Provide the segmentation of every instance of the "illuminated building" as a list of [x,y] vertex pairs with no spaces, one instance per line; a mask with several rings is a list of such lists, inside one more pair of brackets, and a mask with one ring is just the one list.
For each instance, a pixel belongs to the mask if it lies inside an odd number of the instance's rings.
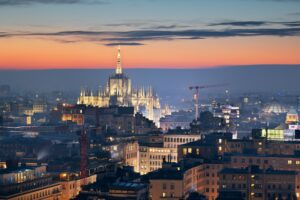
[[184,184],[183,175],[182,171],[174,169],[161,169],[157,171],[150,175],[149,182],[150,180],[149,199],[151,200],[170,199],[174,199],[178,200],[181,199],[185,199],[184,196]]
[[168,104],[164,104],[166,105],[162,108],[161,112],[162,116],[167,116],[172,114],[172,112]]
[[258,133],[260,137],[269,139],[274,140],[283,140],[284,138],[284,130],[279,128],[275,129],[259,129],[257,130],[261,132],[259,133]]
[[299,155],[287,155],[265,154],[251,154],[233,153],[229,153],[231,154],[226,154],[226,157],[230,157],[230,161],[228,164],[233,168],[245,168],[251,165],[255,165],[259,167],[261,169],[266,169],[271,168],[275,170],[280,170],[295,171],[300,172],[300,160]]
[[292,109],[290,109],[286,116],[286,118],[285,123],[288,124],[297,124],[299,121],[299,116],[296,110]]
[[61,173],[59,179],[60,177],[60,183],[62,187],[62,194],[61,199],[63,200],[67,200],[72,199],[77,196],[82,189],[83,186],[86,185],[96,182],[97,176],[96,174],[89,176],[88,176],[84,178],[80,178],[79,174],[63,173]]
[[187,171],[186,170],[185,177],[186,183],[188,183],[188,176],[191,181],[193,176],[194,180],[193,182],[195,184],[190,186],[186,188],[186,191],[191,191],[191,188],[195,188],[196,186],[196,191],[206,196],[207,199],[217,199],[219,192],[219,173],[223,168],[223,163],[213,161],[208,163],[204,163],[198,166],[192,168]]
[[137,157],[137,161],[139,169],[137,172],[141,173],[142,175],[161,168],[164,161],[164,160],[170,162],[177,162],[177,150],[176,150],[172,148],[164,148],[162,144],[158,143],[140,143],[139,145],[139,149]]
[[287,113],[288,111],[288,109],[284,106],[277,102],[273,102],[267,105],[263,108],[263,112],[265,112],[267,114],[280,114]]
[[178,159],[177,146],[183,144],[198,140],[200,139],[200,135],[188,134],[164,134],[162,142],[131,142],[124,146],[124,164],[134,167],[134,170],[142,174],[146,174],[150,172],[161,168],[164,161],[177,163]]
[[29,167],[21,168],[17,168],[14,170],[10,170],[8,169],[3,172],[5,173],[1,173],[0,176],[0,185],[4,185],[20,183],[28,181],[33,180],[38,177],[40,177],[46,174],[46,168],[45,166],[41,166],[39,167],[33,167],[35,168]]
[[43,102],[35,102],[34,104],[30,105],[27,106],[23,108],[23,114],[31,116],[35,114],[36,113],[43,113],[47,111],[47,104]]
[[240,199],[251,199],[255,200],[272,199],[298,199],[299,191],[299,173],[292,171],[275,170],[271,169],[262,170],[254,166],[250,166],[247,168],[240,169],[228,168],[224,168],[220,173],[220,197],[226,193],[238,193],[242,198]]
[[77,124],[78,125],[83,125],[84,123],[84,119],[83,110],[82,108],[67,104],[63,104],[61,109],[62,114],[61,119],[63,122],[67,122],[69,121]]
[[159,113],[156,117],[154,110],[156,109],[160,109],[160,104],[158,96],[154,94],[152,88],[150,87],[146,89],[143,87],[138,89],[132,88],[131,80],[124,74],[122,68],[121,63],[121,59],[120,48],[118,49],[117,64],[114,74],[110,76],[105,89],[99,89],[97,95],[93,95],[93,93],[84,89],[81,90],[80,96],[77,103],[80,104],[89,105],[99,107],[108,107],[113,105],[124,106],[130,106],[134,107],[135,112],[140,112],[144,107],[146,110],[146,117],[151,120],[155,121],[158,126],[160,115]]
[[183,162],[177,164],[165,163],[162,169],[160,169],[149,174],[150,185],[149,194],[150,199],[154,200],[165,199],[187,199],[189,195],[193,192],[197,192],[203,195],[208,199],[216,199],[218,196],[219,182],[219,178],[218,174],[221,169],[222,171],[223,165],[219,163],[204,163],[198,160]]
[[212,133],[208,135],[206,135],[200,140],[198,140],[184,144],[178,146],[178,161],[180,161],[186,158],[203,159],[212,160],[216,160],[226,152],[228,151],[228,141],[232,141],[232,134],[230,133]]
[[215,112],[214,115],[216,117],[218,117],[223,118],[225,123],[226,127],[230,128],[234,128],[235,129],[239,127],[240,112],[240,108],[238,106],[224,105],[223,105],[219,108],[221,109],[215,109],[219,112]]
[[51,176],[46,173],[46,166],[41,166],[39,167],[24,167],[20,168],[18,167],[5,169],[4,171],[1,171],[0,178],[0,199],[18,200],[23,199],[23,200],[28,199],[37,199],[37,200],[41,199],[56,200],[61,199],[61,187],[60,183],[53,181]]
[[287,126],[286,125],[275,127],[277,128],[271,129],[253,129],[252,132],[253,137],[258,138],[266,138],[267,140],[290,141],[299,141],[300,139],[300,126],[296,124],[291,124]]
[[187,111],[179,110],[181,111],[174,112],[173,111],[171,115],[167,115],[161,118],[160,121],[160,129],[161,127],[162,131],[167,132],[168,130],[175,129],[178,127],[180,127],[183,129],[189,129],[190,127],[190,123],[193,121],[194,117],[191,111]]
[[138,159],[139,145],[137,141],[132,141],[134,142],[130,142],[125,145],[124,150],[124,165],[127,166],[131,166],[133,167],[135,172],[138,172],[139,170],[139,161]]
[[177,150],[177,147],[180,145],[187,143],[196,141],[201,139],[201,138],[200,134],[177,134],[167,133],[163,135],[164,143],[164,147],[169,148],[173,148]]
[[126,199],[139,200],[146,200],[147,198],[147,196],[148,188],[146,184],[133,182],[117,182],[119,183],[114,183],[110,185],[109,186],[109,199],[118,200]]
[[61,120],[64,122],[72,122],[78,125],[87,124],[97,124],[98,128],[99,128],[98,133],[108,131],[112,131],[119,134],[141,134],[150,132],[158,130],[153,121],[148,119],[139,113],[134,113],[134,107],[122,107],[118,106],[102,107],[96,107],[81,105],[64,105],[61,109]]

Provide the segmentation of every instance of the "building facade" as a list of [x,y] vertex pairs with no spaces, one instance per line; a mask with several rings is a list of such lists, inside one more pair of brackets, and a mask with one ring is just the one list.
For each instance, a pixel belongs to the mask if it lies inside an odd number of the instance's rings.
[[103,89],[100,88],[97,94],[93,95],[92,91],[88,91],[84,89],[82,89],[79,97],[77,103],[80,104],[95,106],[100,107],[108,107],[112,105],[125,106],[131,106],[135,108],[135,112],[140,112],[145,107],[145,114],[147,118],[154,121],[159,125],[160,114],[155,115],[154,109],[160,109],[160,102],[158,96],[154,94],[152,88],[150,87],[146,89],[142,87],[138,89],[132,88],[131,79],[126,76],[123,72],[121,64],[121,57],[120,48],[119,46],[117,60],[117,65],[114,74],[109,77],[106,87]]

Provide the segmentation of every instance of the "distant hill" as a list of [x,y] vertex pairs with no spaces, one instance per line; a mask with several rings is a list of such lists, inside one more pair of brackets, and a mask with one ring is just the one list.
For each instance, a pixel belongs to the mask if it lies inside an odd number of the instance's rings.
[[[226,83],[228,88],[232,92],[249,92],[253,91],[266,92],[279,92],[300,93],[300,65],[256,65],[254,66],[241,66],[213,68],[199,69],[124,69],[125,73],[131,78],[133,86],[147,86],[151,85],[160,95],[179,96],[191,95],[187,88],[190,85],[194,85],[198,84],[203,85]],[[14,90],[26,90],[49,91],[58,90],[79,92],[81,86],[85,86],[93,89],[97,89],[99,85],[104,86],[109,75],[113,73],[113,70],[105,69],[65,69],[61,70],[26,70],[22,71],[10,70],[4,70],[0,71],[0,84],[10,84]],[[225,91],[225,88],[212,88],[208,91],[213,92]]]

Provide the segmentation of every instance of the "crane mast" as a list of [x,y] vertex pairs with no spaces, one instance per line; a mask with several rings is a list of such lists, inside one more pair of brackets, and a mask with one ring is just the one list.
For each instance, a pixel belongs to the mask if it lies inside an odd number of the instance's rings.
[[195,120],[198,120],[200,118],[199,111],[199,104],[200,90],[202,89],[216,87],[224,86],[226,84],[219,84],[217,85],[210,85],[194,86],[190,86],[189,89],[194,92],[193,94],[193,98],[195,109]]

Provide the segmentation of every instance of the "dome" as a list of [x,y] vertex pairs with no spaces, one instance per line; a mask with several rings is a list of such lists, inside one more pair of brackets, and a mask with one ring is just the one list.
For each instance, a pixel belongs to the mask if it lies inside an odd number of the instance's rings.
[[265,106],[263,110],[265,113],[272,114],[272,113],[275,114],[280,114],[287,113],[288,111],[288,109],[284,106],[276,102],[272,102],[274,103],[271,103]]

